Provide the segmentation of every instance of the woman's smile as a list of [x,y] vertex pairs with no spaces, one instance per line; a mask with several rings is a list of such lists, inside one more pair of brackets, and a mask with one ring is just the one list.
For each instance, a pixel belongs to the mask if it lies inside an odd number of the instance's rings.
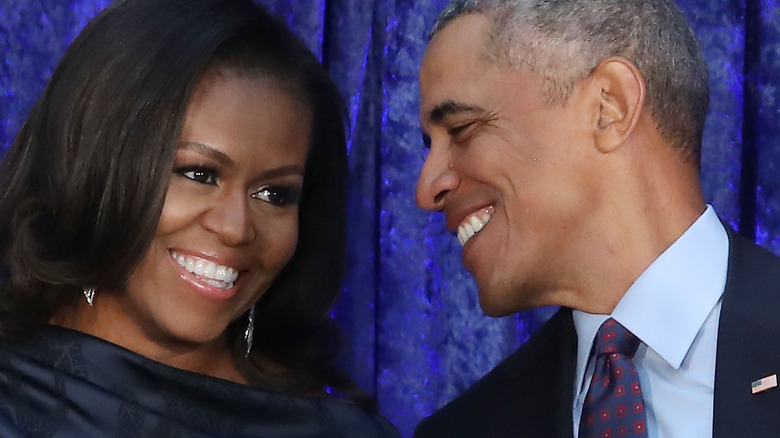
[[191,255],[181,254],[177,252],[171,251],[172,258],[189,272],[203,279],[213,286],[225,289],[231,289],[238,278],[239,274],[238,270],[231,267],[219,264],[204,258]]
[[207,297],[221,300],[231,298],[235,295],[236,283],[239,277],[239,273],[238,269],[222,264],[218,264],[211,260],[205,258],[173,251],[170,251],[171,257],[180,267],[180,278],[192,286],[199,292]]

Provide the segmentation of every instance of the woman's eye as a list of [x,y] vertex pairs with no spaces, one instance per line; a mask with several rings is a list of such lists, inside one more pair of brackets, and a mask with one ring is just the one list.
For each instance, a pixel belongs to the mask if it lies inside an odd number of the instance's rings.
[[283,206],[298,205],[300,198],[300,189],[290,187],[270,186],[268,187],[264,187],[258,191],[252,194],[252,198],[258,199],[269,203],[275,206]]
[[211,169],[199,168],[188,168],[175,171],[188,179],[203,184],[213,185],[217,185],[218,180],[218,176],[217,172]]

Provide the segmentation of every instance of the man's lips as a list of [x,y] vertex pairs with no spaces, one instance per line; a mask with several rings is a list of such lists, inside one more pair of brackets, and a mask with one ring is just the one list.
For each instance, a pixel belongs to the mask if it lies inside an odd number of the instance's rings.
[[490,220],[495,211],[495,207],[492,205],[478,210],[466,216],[460,223],[457,230],[458,239],[462,246],[485,227],[485,226]]

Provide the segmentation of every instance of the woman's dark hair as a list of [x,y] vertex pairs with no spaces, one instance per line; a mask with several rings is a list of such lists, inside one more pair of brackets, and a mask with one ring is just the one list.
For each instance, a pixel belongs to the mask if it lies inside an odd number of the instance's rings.
[[[337,88],[313,54],[282,23],[249,0],[118,0],[86,26],[61,60],[50,81],[0,165],[0,282],[0,334],[19,337],[45,325],[57,312],[81,299],[82,287],[121,288],[149,246],[161,214],[186,108],[196,86],[205,75],[230,72],[267,78],[310,106],[313,114],[311,141],[299,211],[299,241],[293,258],[257,304],[253,357],[261,375],[275,374],[262,370],[263,359],[282,366],[282,387],[295,392],[317,392],[329,385],[359,402],[366,402],[332,366],[338,343],[338,329],[328,313],[340,290],[344,264],[346,159],[344,103]],[[247,318],[241,317],[227,328],[236,354],[243,350],[242,337]]]

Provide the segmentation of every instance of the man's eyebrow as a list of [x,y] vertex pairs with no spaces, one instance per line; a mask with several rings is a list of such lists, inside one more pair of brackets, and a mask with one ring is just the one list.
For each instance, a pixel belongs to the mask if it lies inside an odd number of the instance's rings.
[[429,113],[429,119],[431,123],[438,124],[442,122],[446,116],[464,112],[478,111],[483,109],[480,107],[469,104],[457,102],[452,100],[447,100],[436,105]]

